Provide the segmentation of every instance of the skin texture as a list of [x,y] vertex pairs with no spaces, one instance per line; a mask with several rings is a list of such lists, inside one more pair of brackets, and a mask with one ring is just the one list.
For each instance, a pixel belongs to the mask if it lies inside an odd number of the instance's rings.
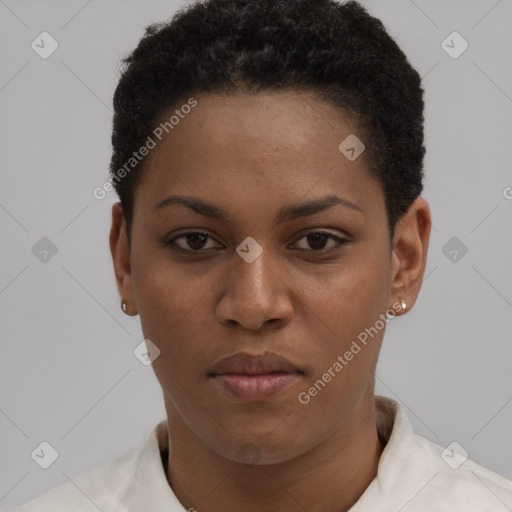
[[[110,243],[118,289],[131,315],[139,314],[144,335],[162,351],[152,364],[162,388],[170,432],[168,481],[185,508],[195,507],[199,512],[301,510],[312,512],[339,512],[353,505],[375,476],[383,447],[377,435],[374,406],[374,373],[385,327],[306,405],[298,402],[298,393],[306,391],[348,350],[355,338],[403,298],[409,311],[417,298],[425,269],[431,223],[428,202],[419,197],[396,226],[392,246],[389,239],[383,192],[378,182],[369,175],[363,155],[350,162],[337,147],[352,132],[365,142],[356,125],[339,110],[306,92],[274,92],[255,95],[240,93],[234,95],[204,94],[195,96],[199,104],[150,153],[143,178],[136,190],[131,254],[128,247],[120,203],[113,204]],[[259,354],[271,350],[289,359],[305,373],[294,386],[263,402],[241,402],[205,376],[221,358],[240,352]],[[277,213],[282,207],[334,194],[360,206],[362,212],[338,204],[310,216],[276,224]],[[229,221],[205,217],[180,204],[153,210],[158,202],[172,193],[204,199],[227,211]],[[251,264],[243,260],[235,250],[250,235],[264,250]],[[190,255],[175,252],[163,242],[193,229],[205,233],[212,238],[175,241]],[[316,243],[305,236],[312,231],[324,231],[349,241],[341,245],[332,237]],[[253,464],[245,464],[239,453],[245,448],[255,454]]]

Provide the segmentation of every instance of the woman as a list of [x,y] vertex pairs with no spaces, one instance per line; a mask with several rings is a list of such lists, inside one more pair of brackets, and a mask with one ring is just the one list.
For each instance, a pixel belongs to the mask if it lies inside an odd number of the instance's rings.
[[122,309],[128,315],[139,315],[150,361],[162,387],[167,419],[154,426],[141,449],[92,469],[16,509],[21,512],[53,510],[154,511],[347,511],[506,510],[512,507],[512,482],[414,434],[404,409],[394,400],[374,395],[375,368],[387,324],[414,307],[425,271],[431,223],[429,204],[421,197],[423,172],[423,92],[419,75],[380,23],[354,1],[342,5],[330,0],[211,0],[182,9],[169,24],[152,25],[128,59],[114,96],[113,154],[110,180],[121,200],[113,205],[110,245]]

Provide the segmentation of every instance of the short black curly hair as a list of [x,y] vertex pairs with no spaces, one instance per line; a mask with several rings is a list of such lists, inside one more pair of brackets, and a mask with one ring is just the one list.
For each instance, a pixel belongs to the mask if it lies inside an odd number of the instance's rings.
[[356,0],[341,4],[334,0],[203,0],[180,9],[170,21],[150,24],[132,53],[122,59],[123,67],[113,100],[114,111],[112,141],[113,150],[109,179],[118,194],[126,222],[128,243],[130,247],[135,188],[141,177],[144,162],[120,179],[116,173],[144,143],[162,115],[191,95],[203,92],[248,92],[290,90],[315,92],[320,99],[326,100],[358,120],[358,132],[366,147],[363,155],[370,173],[382,185],[391,239],[394,233],[396,223],[422,191],[424,147],[423,143],[424,105],[421,78],[397,44],[388,34],[381,21],[371,15]]

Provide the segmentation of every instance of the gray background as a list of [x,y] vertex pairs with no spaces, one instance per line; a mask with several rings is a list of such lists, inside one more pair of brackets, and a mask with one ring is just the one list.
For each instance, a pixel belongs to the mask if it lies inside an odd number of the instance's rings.
[[[0,508],[9,509],[93,466],[139,447],[151,426],[165,417],[161,390],[150,366],[143,366],[131,353],[143,338],[138,317],[128,318],[120,310],[108,244],[111,205],[116,199],[112,191],[101,201],[94,198],[91,191],[105,181],[110,157],[111,103],[121,57],[135,46],[148,22],[167,19],[184,1],[26,1],[0,0],[0,24],[2,63],[0,70],[1,152],[0,336]],[[415,309],[388,325],[377,373],[377,391],[404,403],[416,431],[444,447],[455,440],[465,448],[473,460],[512,479],[512,371],[512,263],[512,197],[511,147],[512,125],[512,1],[378,0],[363,2],[383,22],[423,77],[426,91],[426,179],[424,195],[432,207],[433,227],[425,280]],[[32,460],[30,453],[44,440],[56,448],[60,458],[45,471]],[[58,50],[45,60],[33,51],[30,43],[44,30],[59,42]],[[440,43],[455,30],[469,42],[469,48],[455,60],[444,51]],[[45,264],[34,255],[31,248],[43,237],[49,238],[59,250]],[[453,262],[445,246],[453,236],[469,250]]]

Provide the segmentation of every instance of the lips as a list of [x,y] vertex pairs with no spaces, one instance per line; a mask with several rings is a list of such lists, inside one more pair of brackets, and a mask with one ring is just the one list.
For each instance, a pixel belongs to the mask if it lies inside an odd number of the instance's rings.
[[266,352],[260,355],[252,355],[248,353],[239,353],[223,359],[213,366],[208,376],[224,374],[235,374],[258,375],[277,373],[302,373],[299,368],[287,359],[274,352]]
[[236,400],[246,402],[264,401],[276,396],[300,381],[303,375],[296,373],[272,373],[270,374],[257,375],[237,374],[222,374],[213,376],[213,382],[229,393],[229,397],[235,397]]
[[285,358],[273,352],[266,352],[261,355],[253,355],[246,353],[239,353],[221,360],[212,369],[208,375],[212,381],[238,400],[247,402],[254,401],[263,401],[283,392],[298,382],[303,378],[303,372],[294,364]]

